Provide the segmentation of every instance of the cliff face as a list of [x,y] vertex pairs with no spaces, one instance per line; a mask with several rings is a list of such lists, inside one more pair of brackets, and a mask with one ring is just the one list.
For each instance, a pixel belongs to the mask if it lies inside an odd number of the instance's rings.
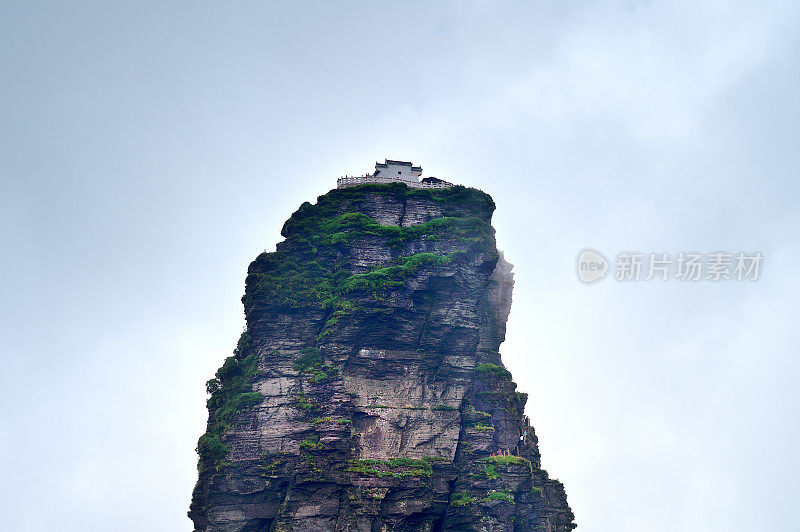
[[[497,251],[490,221],[495,206],[489,196],[474,189],[413,190],[401,185],[367,185],[328,192],[314,205],[304,204],[286,223],[276,252],[258,255],[248,269],[244,302],[247,326],[234,353],[209,383],[209,429],[198,441],[200,473],[189,514],[198,531],[335,530],[477,530],[496,531],[529,530],[568,531],[575,527],[562,485],[541,469],[536,437],[523,412],[527,396],[518,392],[499,355],[514,286],[510,266]],[[502,448],[516,455],[499,457],[489,456]]]

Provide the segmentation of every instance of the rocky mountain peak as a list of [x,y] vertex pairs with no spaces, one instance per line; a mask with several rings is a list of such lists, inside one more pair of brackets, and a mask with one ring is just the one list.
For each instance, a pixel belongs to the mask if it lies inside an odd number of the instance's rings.
[[210,394],[208,430],[198,441],[199,477],[189,514],[199,531],[468,530],[500,531],[527,530],[569,531],[575,527],[562,485],[541,469],[537,438],[524,413],[527,394],[519,393],[500,356],[514,283],[511,267],[497,250],[491,220],[495,205],[489,195],[471,188],[417,189],[401,184],[369,184],[334,190],[299,208],[285,224],[275,252],[260,254],[248,268],[243,300],[247,326],[234,352],[207,385]]

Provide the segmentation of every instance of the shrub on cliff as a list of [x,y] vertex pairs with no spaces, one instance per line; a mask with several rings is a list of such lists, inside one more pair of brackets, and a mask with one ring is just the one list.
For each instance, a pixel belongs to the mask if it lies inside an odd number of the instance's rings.
[[200,458],[198,466],[201,471],[208,467],[219,468],[228,452],[227,446],[222,442],[222,437],[237,413],[260,403],[263,399],[263,394],[252,391],[251,382],[257,371],[258,355],[254,352],[248,354],[252,338],[248,332],[244,332],[241,336],[232,356],[228,357],[217,372],[215,377],[206,383],[207,392],[211,395],[207,402],[211,418],[207,432],[198,440],[197,451]]
[[490,375],[498,377],[502,379],[510,380],[512,377],[511,373],[505,368],[501,366],[495,364],[487,363],[480,363],[476,365],[476,371],[483,374]]

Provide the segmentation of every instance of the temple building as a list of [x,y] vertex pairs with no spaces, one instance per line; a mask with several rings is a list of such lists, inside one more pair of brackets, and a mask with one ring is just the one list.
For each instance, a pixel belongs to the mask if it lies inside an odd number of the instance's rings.
[[450,188],[454,184],[434,177],[428,177],[421,179],[422,166],[415,166],[410,162],[385,159],[384,163],[376,162],[374,173],[361,176],[345,176],[337,179],[337,188],[342,188],[370,183],[388,184],[393,183],[402,183],[413,188]]

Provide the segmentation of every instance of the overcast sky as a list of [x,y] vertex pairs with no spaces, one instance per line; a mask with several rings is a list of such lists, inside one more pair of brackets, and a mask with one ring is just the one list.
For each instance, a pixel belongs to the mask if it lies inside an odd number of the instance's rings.
[[[206,423],[204,384],[234,347],[244,322],[240,300],[247,265],[262,249],[273,250],[283,222],[300,204],[332,189],[338,175],[363,173],[384,157],[413,161],[431,175],[483,189],[495,198],[498,242],[515,268],[517,282],[504,358],[521,390],[531,394],[528,411],[540,437],[544,468],[564,482],[581,531],[626,532],[792,530],[800,491],[799,411],[800,223],[797,206],[800,124],[800,4],[793,2],[625,2],[292,2],[4,2],[0,10],[0,329],[4,377],[0,438],[3,528],[10,531],[191,531],[186,513],[196,476],[194,446]],[[618,252],[761,252],[765,258],[756,282],[603,281],[587,287],[576,279],[575,257],[587,245],[613,259]]]

